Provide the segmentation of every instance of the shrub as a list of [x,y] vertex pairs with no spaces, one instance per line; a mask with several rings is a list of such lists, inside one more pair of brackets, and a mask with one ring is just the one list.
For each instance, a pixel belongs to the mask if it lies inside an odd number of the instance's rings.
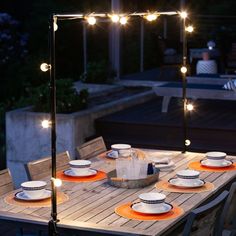
[[104,62],[106,61],[102,61],[100,62],[91,62],[87,64],[87,72],[82,74],[80,77],[81,81],[87,83],[99,83],[97,84],[109,83],[113,82],[113,80],[116,74],[115,72],[109,69],[108,63]]
[[[56,81],[56,100],[57,112],[60,113],[70,113],[78,111],[86,108],[87,107],[88,99],[88,91],[86,90],[81,90],[79,94],[78,94],[76,90],[73,86],[73,81],[68,79],[61,79]],[[34,106],[33,110],[37,112],[49,112],[50,110],[50,89],[49,84],[45,84],[33,89],[32,98],[33,106]]]

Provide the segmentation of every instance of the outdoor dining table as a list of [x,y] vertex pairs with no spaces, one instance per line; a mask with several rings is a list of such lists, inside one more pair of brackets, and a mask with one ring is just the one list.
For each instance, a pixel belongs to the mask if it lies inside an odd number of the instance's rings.
[[[200,173],[200,178],[208,182],[213,183],[215,188],[213,190],[200,193],[172,193],[158,189],[153,184],[144,188],[138,189],[132,189],[118,188],[111,186],[107,183],[107,179],[93,182],[64,182],[60,190],[67,194],[69,199],[58,206],[58,229],[63,231],[70,230],[81,235],[87,235],[83,233],[86,232],[91,235],[167,235],[177,227],[184,219],[190,211],[208,200],[215,194],[222,190],[231,182],[236,178],[236,171],[216,172],[211,172],[205,171]],[[172,219],[159,221],[155,220],[148,221],[132,220],[121,217],[114,212],[114,209],[124,203],[136,201],[139,194],[150,191],[161,192],[167,195],[166,202],[177,205],[183,209],[184,213],[179,217]],[[0,200],[0,220],[16,225],[33,224],[35,229],[41,228],[46,230],[47,224],[50,219],[50,207],[43,207],[33,208],[25,206],[16,206],[7,204],[3,196]],[[198,161],[204,158],[204,153],[196,153],[190,152],[182,153],[178,151],[168,151],[169,156],[174,161],[176,168],[170,172],[160,172],[160,180],[167,180],[175,176],[177,170],[186,169],[190,161]],[[115,169],[115,161],[107,158],[92,157],[92,167],[101,170],[108,172]],[[142,149],[145,153],[147,158],[153,153],[161,157],[166,151],[160,150]]]

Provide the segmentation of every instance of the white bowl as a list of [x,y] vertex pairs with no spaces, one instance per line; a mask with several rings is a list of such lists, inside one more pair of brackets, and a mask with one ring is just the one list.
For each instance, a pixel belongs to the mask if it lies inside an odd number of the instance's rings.
[[161,208],[165,202],[166,195],[159,193],[149,192],[151,193],[143,193],[139,195],[139,198],[141,202],[143,207],[148,210],[150,210],[154,208]]
[[80,175],[88,173],[89,170],[91,165],[91,161],[87,160],[73,160],[69,162],[70,167],[73,172],[78,175]]
[[111,144],[111,149],[114,151],[118,152],[118,155],[121,156],[130,156],[131,150],[131,145],[127,144],[113,144],[112,146]]
[[180,182],[181,180],[183,183],[190,184],[196,181],[197,178],[198,180],[200,173],[200,172],[193,170],[180,170],[179,172],[178,170],[176,174]]
[[216,164],[221,164],[225,159],[227,155],[227,154],[223,152],[219,152],[213,151],[215,152],[208,152],[206,153],[206,157],[209,162],[209,163]]
[[25,195],[26,194],[29,198],[36,199],[42,197],[45,191],[45,190],[47,183],[44,181],[26,181],[28,182],[23,182],[21,185],[22,188]]

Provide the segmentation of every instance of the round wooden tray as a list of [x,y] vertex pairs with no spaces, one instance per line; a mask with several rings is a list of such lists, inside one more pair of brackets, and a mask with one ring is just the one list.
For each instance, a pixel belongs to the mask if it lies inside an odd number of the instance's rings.
[[116,170],[110,171],[112,172],[107,173],[108,183],[112,186],[120,188],[125,188],[129,189],[138,188],[142,188],[147,186],[153,183],[158,181],[159,175],[159,170],[157,173],[150,175],[146,176],[148,177],[144,179],[139,179],[133,180],[118,178],[116,176]]

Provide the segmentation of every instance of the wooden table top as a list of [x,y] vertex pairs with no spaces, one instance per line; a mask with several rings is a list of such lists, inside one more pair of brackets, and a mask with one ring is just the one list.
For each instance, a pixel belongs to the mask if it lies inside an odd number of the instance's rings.
[[[106,180],[94,182],[75,183],[71,182],[64,182],[60,190],[69,195],[69,200],[58,206],[58,218],[61,222],[57,223],[59,227],[66,227],[74,229],[87,229],[93,232],[104,232],[125,235],[162,235],[168,229],[172,227],[192,210],[198,206],[236,177],[236,171],[229,171],[227,172],[201,172],[200,177],[206,181],[211,182],[215,185],[215,190],[208,192],[189,194],[174,193],[164,192],[155,188],[154,184],[142,189],[130,189],[116,188],[108,185]],[[151,191],[158,192],[162,192],[167,195],[166,201],[172,204],[178,205],[184,209],[185,214],[175,219],[162,221],[145,221],[129,220],[121,217],[114,213],[114,209],[122,203],[131,202],[138,199],[138,194]],[[50,218],[50,213],[51,209],[47,207],[33,208],[9,205],[5,202],[3,196],[0,200],[0,219],[13,219],[16,221],[35,222],[35,224],[46,224]],[[199,160],[203,158],[204,154],[188,152],[184,154],[174,151],[169,151],[171,158],[176,163],[176,169],[171,172],[160,172],[160,180],[167,180],[175,175],[176,171],[187,168],[188,161]],[[112,160],[102,159],[97,157],[92,159],[93,162],[92,167],[109,172],[115,168],[115,162]],[[144,150],[147,157],[153,155],[158,157],[162,157],[165,151],[149,150]]]

